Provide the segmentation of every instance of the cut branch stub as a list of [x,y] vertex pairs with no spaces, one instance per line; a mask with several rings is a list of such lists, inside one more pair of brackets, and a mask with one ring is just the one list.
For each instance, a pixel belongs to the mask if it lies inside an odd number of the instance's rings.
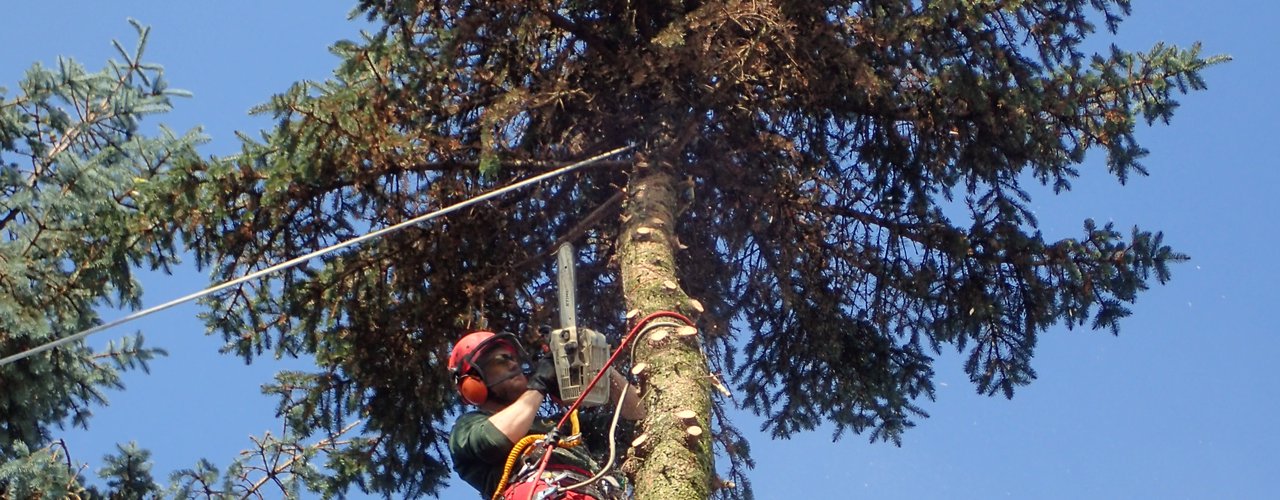
[[658,330],[649,335],[650,342],[656,343],[661,341],[665,339],[668,334],[666,330]]
[[683,338],[688,338],[697,335],[699,331],[696,327],[686,325],[679,327],[676,331],[676,336]]
[[732,398],[732,394],[729,390],[715,373],[711,373],[710,377],[713,387],[725,397]]
[[636,376],[640,376],[648,367],[648,363],[638,363],[631,368],[631,373]]
[[681,420],[691,424],[696,422],[696,418],[697,414],[692,410],[682,410],[674,413],[675,416]]
[[629,311],[625,314],[626,319],[633,319],[641,313],[640,309],[633,309]]
[[667,280],[663,282],[663,287],[669,290],[677,290],[678,286],[675,282],[670,280]]
[[698,313],[704,313],[704,307],[701,302],[695,299],[689,299],[688,304],[690,308],[694,311]]

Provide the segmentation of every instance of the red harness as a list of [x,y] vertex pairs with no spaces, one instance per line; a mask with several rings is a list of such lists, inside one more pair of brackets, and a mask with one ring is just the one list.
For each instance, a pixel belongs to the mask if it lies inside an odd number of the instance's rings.
[[[592,476],[588,471],[573,466],[551,463],[539,478],[528,477],[510,485],[503,493],[502,500],[536,500],[541,492],[552,487],[563,488],[586,480]],[[604,478],[599,482],[569,491],[555,491],[546,498],[552,500],[612,500],[624,498],[618,489],[605,486],[612,482]]]

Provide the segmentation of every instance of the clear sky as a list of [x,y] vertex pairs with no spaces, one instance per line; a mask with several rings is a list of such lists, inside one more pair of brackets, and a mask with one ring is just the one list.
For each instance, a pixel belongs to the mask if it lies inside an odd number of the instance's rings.
[[[1041,338],[1035,367],[1041,377],[1010,400],[977,396],[954,355],[945,357],[937,366],[938,400],[922,404],[932,415],[906,434],[901,448],[852,435],[832,444],[829,428],[782,442],[757,434],[752,443],[757,466],[752,477],[758,498],[1064,498],[1272,498],[1279,473],[1280,432],[1274,432],[1280,389],[1273,360],[1280,348],[1273,316],[1280,265],[1271,254],[1277,243],[1280,175],[1273,150],[1280,100],[1274,88],[1280,65],[1280,4],[1264,1],[1138,0],[1118,39],[1122,47],[1138,50],[1159,41],[1184,45],[1203,40],[1206,54],[1230,53],[1236,60],[1205,72],[1210,89],[1184,98],[1172,125],[1142,131],[1139,139],[1153,152],[1144,162],[1152,174],[1120,187],[1097,157],[1082,167],[1074,193],[1038,197],[1033,204],[1049,237],[1076,236],[1084,217],[1166,231],[1166,241],[1194,259],[1175,268],[1172,283],[1143,293],[1118,338],[1104,332],[1055,328]],[[336,39],[355,38],[361,25],[345,18],[354,2],[329,0],[178,2],[153,0],[117,2],[47,0],[42,2],[8,2],[0,29],[0,86],[13,90],[23,71],[36,61],[52,66],[59,55],[70,56],[96,71],[113,54],[112,38],[131,47],[135,37],[125,18],[133,17],[153,27],[147,59],[163,64],[172,86],[195,92],[161,120],[180,131],[201,124],[212,139],[202,152],[216,156],[236,151],[235,129],[255,134],[270,122],[247,116],[247,110],[299,79],[325,79],[339,61],[326,50]],[[256,435],[281,432],[272,418],[273,403],[257,390],[280,365],[258,362],[248,368],[236,357],[217,355],[221,339],[205,336],[196,305],[185,305],[89,340],[96,347],[138,328],[171,355],[154,361],[152,374],[130,373],[125,391],[109,393],[112,405],[97,409],[89,430],[65,432],[73,458],[100,467],[100,456],[131,439],[152,450],[158,478],[205,457],[224,467]],[[145,306],[155,305],[206,287],[207,279],[188,265],[172,276],[144,275]],[[470,487],[455,479],[443,499],[476,499]],[[736,423],[745,431],[759,429],[759,419],[743,414]]]

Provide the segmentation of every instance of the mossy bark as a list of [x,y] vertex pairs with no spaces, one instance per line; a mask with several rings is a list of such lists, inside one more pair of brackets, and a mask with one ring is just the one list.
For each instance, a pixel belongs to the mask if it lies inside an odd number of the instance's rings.
[[[642,375],[643,398],[649,414],[641,424],[641,431],[648,439],[631,450],[632,458],[628,465],[635,481],[635,498],[641,500],[667,499],[700,500],[710,497],[713,473],[709,426],[711,403],[708,365],[698,335],[683,337],[676,335],[675,326],[653,330],[636,341],[635,362],[649,365]],[[642,167],[633,174],[623,217],[623,230],[620,236],[619,255],[624,294],[628,310],[638,310],[637,319],[658,311],[685,312],[689,299],[680,286],[676,270],[676,254],[679,244],[675,235],[675,220],[681,200],[674,190],[672,174],[664,169]],[[692,421],[681,420],[675,413],[692,410],[696,416]],[[695,436],[688,432],[691,425],[704,431]]]

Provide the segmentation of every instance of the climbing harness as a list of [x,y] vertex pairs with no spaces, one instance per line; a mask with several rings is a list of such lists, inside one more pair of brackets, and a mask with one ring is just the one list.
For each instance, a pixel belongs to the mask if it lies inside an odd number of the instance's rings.
[[539,478],[529,478],[514,484],[504,492],[503,500],[551,499],[564,500],[625,500],[626,494],[621,484],[611,479],[606,481],[579,487],[566,486],[587,479],[589,472],[575,467],[560,466],[553,470],[545,470]]
[[[581,435],[578,415],[576,410],[570,414],[571,428],[571,435],[564,439],[557,440],[557,428],[546,434],[534,434],[526,436],[516,443],[506,460],[501,478],[498,485],[506,485],[512,478],[512,473],[522,458],[533,454],[539,446],[544,453],[550,453],[549,443],[558,441],[560,446],[566,448],[576,447],[581,444]],[[491,499],[496,500],[503,497],[503,492],[500,488]]]

